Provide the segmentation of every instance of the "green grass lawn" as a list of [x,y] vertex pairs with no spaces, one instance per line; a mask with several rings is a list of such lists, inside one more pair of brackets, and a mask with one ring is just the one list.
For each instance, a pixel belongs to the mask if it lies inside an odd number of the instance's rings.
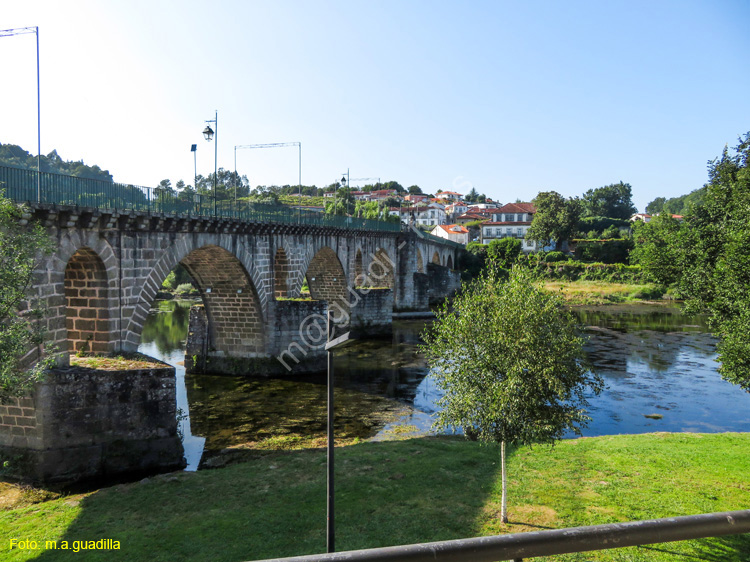
[[[498,522],[500,495],[498,449],[448,437],[359,444],[336,450],[337,550],[345,550],[513,532],[519,532],[750,508],[750,434],[651,434],[566,440],[552,448],[539,446],[514,450],[509,457],[509,525]],[[0,560],[238,561],[325,552],[325,453],[318,449],[265,454],[221,469],[154,477],[145,482],[114,486],[84,495],[73,495],[0,512]],[[750,561],[750,534],[557,557],[553,560],[688,561],[705,560]],[[121,551],[80,552],[43,550],[45,540],[70,541],[112,539],[120,541]],[[10,538],[37,540],[40,550],[7,550]]]
[[576,281],[545,281],[542,286],[549,291],[561,294],[565,300],[571,304],[597,305],[604,304],[661,300],[663,288],[653,284],[639,284],[617,283],[601,281],[591,281],[580,280]]

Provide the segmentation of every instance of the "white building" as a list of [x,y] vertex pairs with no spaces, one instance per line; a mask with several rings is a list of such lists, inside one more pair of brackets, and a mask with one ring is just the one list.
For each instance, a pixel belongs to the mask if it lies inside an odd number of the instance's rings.
[[398,208],[394,207],[389,208],[389,214],[399,216],[404,223],[409,224],[412,222],[416,225],[436,226],[447,223],[447,216],[442,206],[432,204],[429,206],[407,207]]
[[449,225],[439,225],[431,231],[432,235],[450,240],[465,245],[469,243],[469,230],[462,226],[457,224],[453,224]]
[[508,237],[520,239],[522,243],[522,251],[527,252],[536,251],[540,248],[536,242],[525,240],[526,234],[531,225],[535,211],[534,205],[530,203],[509,203],[493,211],[492,220],[482,224],[481,231],[482,243],[487,244],[491,241]]

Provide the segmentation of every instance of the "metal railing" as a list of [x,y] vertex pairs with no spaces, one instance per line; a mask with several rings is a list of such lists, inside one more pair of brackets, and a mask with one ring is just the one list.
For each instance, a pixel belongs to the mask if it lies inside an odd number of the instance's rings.
[[[0,189],[4,189],[6,197],[18,202],[37,203],[84,207],[112,210],[130,210],[161,214],[224,218],[250,222],[293,224],[388,232],[399,232],[401,226],[397,223],[335,215],[326,215],[320,212],[299,209],[291,206],[257,203],[246,200],[219,200],[214,205],[213,196],[194,193],[177,192],[161,188],[153,188],[77,177],[4,166],[0,166]],[[40,184],[40,200],[38,201],[37,180]]]
[[261,562],[471,562],[487,562],[528,559],[536,557],[600,550],[746,533],[750,532],[750,510],[745,510],[591,526],[454,540],[332,553],[265,560]]

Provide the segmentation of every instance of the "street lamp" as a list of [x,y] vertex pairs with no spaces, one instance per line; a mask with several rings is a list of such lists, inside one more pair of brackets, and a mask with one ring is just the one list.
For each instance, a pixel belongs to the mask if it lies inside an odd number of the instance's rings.
[[37,202],[41,203],[41,168],[40,164],[41,154],[40,127],[40,83],[39,60],[39,29],[37,25],[36,27],[16,28],[8,29],[4,30],[0,30],[0,37],[17,35],[35,33],[36,37],[37,83],[37,127],[38,145],[37,168]]
[[[214,185],[213,193],[214,203],[214,217],[217,217],[217,157],[218,135],[218,111],[215,110],[215,120],[206,120],[206,128],[202,131],[206,141],[210,142],[216,135],[215,148],[215,162]],[[214,123],[216,130],[211,129],[209,123]]]

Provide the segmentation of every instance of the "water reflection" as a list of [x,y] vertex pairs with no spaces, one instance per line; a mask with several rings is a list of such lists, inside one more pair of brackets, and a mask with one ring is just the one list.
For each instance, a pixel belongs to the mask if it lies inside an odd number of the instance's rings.
[[[581,309],[576,311],[587,335],[586,351],[593,369],[602,375],[608,388],[597,397],[589,397],[591,422],[584,435],[678,431],[714,432],[727,431],[750,431],[750,395],[720,378],[715,360],[715,339],[707,332],[703,319],[683,317],[675,307],[634,306]],[[211,454],[233,446],[290,446],[322,444],[325,433],[325,377],[273,378],[231,377],[184,375],[183,352],[190,302],[165,301],[152,311],[144,329],[142,351],[177,366],[178,406],[190,416],[181,422],[190,467],[197,467],[203,447]],[[364,341],[335,355],[337,382],[336,430],[338,439],[369,438],[379,439],[428,433],[440,394],[417,347],[425,321],[396,321],[392,340]],[[644,417],[660,413],[661,419]]]

